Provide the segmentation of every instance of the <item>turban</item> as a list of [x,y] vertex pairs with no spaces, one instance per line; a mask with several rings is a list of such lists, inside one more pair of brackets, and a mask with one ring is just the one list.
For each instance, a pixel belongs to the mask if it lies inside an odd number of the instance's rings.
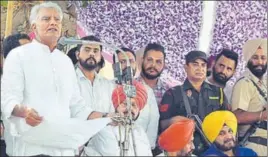
[[160,147],[166,151],[169,152],[176,152],[182,150],[191,140],[195,127],[195,122],[191,119],[189,119],[185,117],[181,117],[172,124],[164,131],[163,131],[159,137],[158,142]]
[[205,117],[203,122],[202,125],[202,129],[205,135],[210,142],[213,143],[219,134],[223,126],[226,125],[232,129],[233,131],[234,136],[236,135],[237,131],[237,119],[235,115],[232,112],[228,111],[214,111],[216,112],[212,112]]
[[251,39],[247,41],[246,42],[243,47],[242,50],[244,57],[244,58],[246,62],[247,63],[250,59],[256,52],[259,47],[261,47],[263,50],[265,55],[267,55],[267,39]]
[[[140,110],[143,109],[147,101],[147,92],[144,86],[140,83],[136,81],[133,81],[133,86],[135,86],[136,90],[136,97],[135,95],[134,99]],[[124,92],[123,86],[122,85],[118,85],[113,91],[112,96],[112,100],[114,107],[115,108],[116,108],[122,103],[126,100],[126,96]]]

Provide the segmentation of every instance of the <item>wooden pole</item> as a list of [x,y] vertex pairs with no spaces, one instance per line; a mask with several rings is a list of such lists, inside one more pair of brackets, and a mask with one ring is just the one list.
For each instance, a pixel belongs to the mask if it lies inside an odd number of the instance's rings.
[[6,22],[5,33],[5,37],[9,36],[10,34],[11,36],[12,30],[13,14],[14,2],[15,1],[8,1],[7,12]]

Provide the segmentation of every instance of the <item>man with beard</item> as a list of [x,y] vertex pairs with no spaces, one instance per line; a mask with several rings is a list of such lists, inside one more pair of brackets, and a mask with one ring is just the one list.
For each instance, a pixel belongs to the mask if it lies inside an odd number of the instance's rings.
[[137,77],[137,80],[144,83],[153,89],[157,102],[158,106],[159,106],[163,96],[164,92],[170,88],[170,86],[159,78],[165,66],[165,61],[166,55],[164,47],[159,44],[155,43],[149,43],[145,48],[143,56],[141,68],[141,72],[139,77]]
[[[157,137],[158,124],[159,120],[159,113],[157,104],[155,96],[153,91],[150,87],[145,84],[144,85],[148,94],[148,98],[146,104],[144,108],[140,113],[138,120],[135,122],[138,124],[142,127],[147,134],[152,150],[153,148],[154,150]],[[122,50],[125,51],[131,65],[133,77],[134,77],[136,70],[136,56],[133,50],[123,47]],[[118,59],[121,64],[121,66],[123,73],[123,78],[125,75],[127,66],[126,62],[127,60],[121,51],[116,51],[117,55],[118,55]],[[115,64],[115,55],[113,55],[113,60]]]
[[[267,39],[253,39],[247,41],[243,47],[244,58],[247,64],[246,70],[240,79],[236,83],[233,90],[231,103],[232,105],[232,109],[237,117],[239,125],[239,136],[242,140],[247,134],[252,135],[247,139],[248,143],[245,144],[246,147],[251,148],[256,151],[259,156],[267,156],[267,110],[266,112],[267,104],[267,77],[265,74],[267,70]],[[256,125],[256,132],[250,131]]]
[[[165,61],[166,55],[164,47],[162,45],[155,43],[150,43],[145,47],[144,51],[143,56],[141,63],[141,70],[140,75],[136,79],[140,82],[152,89],[157,102],[158,108],[159,106],[163,96],[164,92],[170,88],[170,86],[159,78],[165,66]],[[163,152],[157,147],[152,151],[154,156],[158,155]]]
[[[82,96],[83,96],[86,101],[87,105],[89,105],[93,110],[108,113],[103,115],[104,116],[111,112],[114,112],[114,110],[111,99],[111,95],[114,88],[114,84],[112,82],[105,78],[99,75],[96,71],[101,60],[102,45],[98,44],[84,44],[82,45],[77,45],[77,50],[76,55],[78,62],[76,68],[76,72],[78,79]],[[83,40],[95,42],[101,42],[99,41],[101,40],[94,36],[86,36],[80,39]],[[105,89],[105,93],[104,91],[103,89]]]
[[[160,112],[160,121],[161,131],[164,131],[169,125],[172,118],[179,115],[186,117],[193,114],[197,115],[202,121],[206,115],[213,111],[218,110],[224,110],[229,109],[229,105],[222,88],[217,87],[206,82],[207,62],[207,58],[205,53],[201,51],[191,51],[185,56],[186,62],[184,66],[187,76],[187,77],[183,84],[183,85],[174,87],[165,92],[161,104],[159,108]],[[199,131],[195,131],[194,137],[195,149],[194,155],[200,155],[204,150],[208,144],[203,139]]]
[[[70,58],[72,61],[75,67],[77,67],[77,63],[78,61],[76,55],[77,51],[77,47],[74,47],[70,49],[67,54]],[[101,56],[101,60],[98,64],[98,67],[95,69],[98,74],[99,72],[105,65],[105,61],[103,56]]]
[[[124,47],[120,48],[125,52],[126,52],[126,54],[129,60],[131,68],[132,68],[133,76],[133,77],[135,76],[137,67],[136,66],[136,56],[134,51],[128,48]],[[127,59],[126,59],[124,54],[121,51],[117,50],[116,53],[118,57],[119,62],[120,62],[123,74],[123,78],[124,78],[126,74],[127,64]],[[115,54],[113,54],[113,63],[115,63]]]
[[227,49],[224,49],[216,56],[215,63],[212,69],[212,75],[208,77],[207,82],[219,87],[223,88],[227,98],[230,103],[230,99],[232,91],[232,87],[231,87],[225,84],[232,78],[233,74],[234,75],[236,67],[237,67],[238,59],[238,54],[232,51]]
[[[133,81],[133,85],[136,90],[136,96],[130,98],[131,102],[131,109],[132,119],[134,122],[132,125],[132,130],[133,135],[129,131],[129,138],[125,142],[125,133],[126,125],[120,124],[117,126],[113,126],[109,125],[93,137],[90,141],[91,145],[85,148],[85,155],[90,156],[122,156],[121,152],[124,149],[120,148],[121,144],[125,145],[128,149],[126,156],[135,156],[135,151],[137,154],[137,156],[152,156],[150,144],[148,140],[147,136],[143,128],[136,123],[136,119],[140,119],[139,115],[140,113],[146,105],[147,97],[147,93],[145,87],[140,83],[136,81]],[[118,114],[123,118],[127,118],[125,117],[128,116],[128,108],[126,100],[126,96],[122,85],[115,88],[112,94],[112,98],[113,106]]]
[[237,119],[235,115],[231,112],[229,111],[215,111],[206,116],[202,124],[202,129],[204,133],[207,138],[212,144],[202,155],[203,156],[219,156],[223,157],[236,156],[248,156],[255,157],[258,155],[251,149],[237,146],[236,140],[237,126]]
[[[161,134],[158,141],[159,145],[164,151],[165,156],[176,156],[180,157],[185,156],[192,156],[192,153],[195,147],[193,143],[194,138],[193,134],[195,129],[195,122],[191,119],[185,117],[177,116],[172,118],[172,121],[170,126],[163,132]],[[163,156],[162,154],[158,156]]]

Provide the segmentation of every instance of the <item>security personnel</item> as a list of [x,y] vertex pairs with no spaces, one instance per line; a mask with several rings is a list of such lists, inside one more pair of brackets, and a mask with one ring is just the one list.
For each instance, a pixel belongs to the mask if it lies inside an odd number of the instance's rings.
[[[246,64],[247,62],[247,67],[244,73],[240,79],[236,83],[233,89],[231,100],[232,109],[237,117],[239,125],[239,135],[241,144],[245,144],[245,146],[252,149],[257,152],[258,156],[267,156],[267,77],[265,74],[267,71],[267,39],[252,39],[247,41],[243,47],[243,53]],[[255,127],[255,129],[251,128]],[[245,143],[245,141],[249,141]]]
[[[205,82],[207,70],[207,57],[205,53],[201,51],[190,51],[186,56],[186,63],[184,67],[187,74],[187,78],[182,86],[176,86],[168,90],[164,95],[161,104],[159,108],[160,112],[160,121],[161,131],[165,130],[170,124],[172,118],[178,115],[188,117],[192,114],[197,115],[202,121],[206,115],[213,111],[222,109],[224,110],[229,109],[228,102],[222,89],[213,85],[209,84]],[[205,138],[203,138],[202,133],[196,131],[194,135],[195,150],[194,153],[196,155],[200,155],[208,146],[208,142],[205,142]]]

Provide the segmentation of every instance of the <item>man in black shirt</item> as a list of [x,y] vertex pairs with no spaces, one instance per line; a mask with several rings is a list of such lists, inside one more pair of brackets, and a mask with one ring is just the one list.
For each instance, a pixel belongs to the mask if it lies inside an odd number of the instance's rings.
[[[229,109],[229,105],[222,88],[217,87],[206,82],[205,82],[207,70],[207,57],[205,53],[201,51],[190,51],[186,56],[186,63],[184,67],[187,74],[187,78],[182,86],[176,86],[168,90],[164,95],[159,109],[160,111],[160,121],[161,131],[165,130],[169,126],[171,121],[173,117],[178,116],[189,116],[189,114],[194,114],[198,116],[203,121],[204,117],[213,111],[222,109],[224,110]],[[201,139],[201,135],[198,131],[195,134],[195,145],[196,149],[194,153],[198,155],[204,151],[205,151],[206,147],[205,141]],[[187,105],[190,108],[187,111]]]

